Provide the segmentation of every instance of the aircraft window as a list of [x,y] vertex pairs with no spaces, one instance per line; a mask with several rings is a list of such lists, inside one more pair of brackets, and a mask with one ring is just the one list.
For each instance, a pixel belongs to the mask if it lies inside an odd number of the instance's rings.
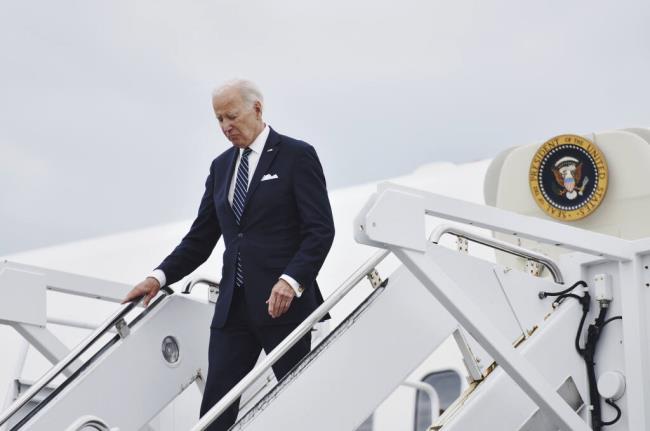
[[457,399],[461,392],[462,385],[461,382],[461,377],[456,371],[450,370],[435,372],[424,377],[422,381],[431,385],[435,388],[438,394],[440,411],[432,417],[430,396],[423,391],[418,390],[416,394],[415,415],[415,431],[423,431],[428,429],[436,418]]
[[356,431],[372,431],[373,429],[373,415],[372,415],[366,419],[357,429]]

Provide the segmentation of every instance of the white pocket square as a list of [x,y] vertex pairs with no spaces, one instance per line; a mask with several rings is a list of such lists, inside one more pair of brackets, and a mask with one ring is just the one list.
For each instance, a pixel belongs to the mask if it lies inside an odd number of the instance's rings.
[[264,181],[277,179],[279,178],[277,174],[272,174],[274,175],[268,174],[267,174],[262,177],[261,181]]

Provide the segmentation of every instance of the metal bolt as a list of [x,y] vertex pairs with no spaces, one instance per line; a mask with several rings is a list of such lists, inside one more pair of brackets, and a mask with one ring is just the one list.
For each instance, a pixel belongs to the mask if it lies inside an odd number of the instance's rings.
[[377,288],[378,287],[382,284],[382,280],[378,272],[374,267],[370,272],[366,274],[367,279],[369,280],[373,288]]
[[121,318],[120,320],[116,322],[115,327],[120,337],[123,339],[129,336],[130,332],[130,328],[124,319],[125,318]]

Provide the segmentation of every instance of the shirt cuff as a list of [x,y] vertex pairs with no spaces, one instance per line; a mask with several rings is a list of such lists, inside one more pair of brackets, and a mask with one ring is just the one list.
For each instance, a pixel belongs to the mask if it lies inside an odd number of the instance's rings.
[[302,294],[304,289],[303,289],[295,279],[290,276],[286,274],[281,274],[280,278],[288,283],[294,291],[297,297],[299,298]]
[[159,283],[160,287],[164,287],[166,284],[166,278],[165,274],[162,270],[158,269],[156,269],[146,277],[148,278],[152,278],[156,279]]

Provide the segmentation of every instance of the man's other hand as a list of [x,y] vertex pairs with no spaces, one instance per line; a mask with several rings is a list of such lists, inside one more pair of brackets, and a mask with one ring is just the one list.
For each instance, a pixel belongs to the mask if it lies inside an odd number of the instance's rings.
[[143,302],[145,306],[148,306],[149,302],[154,298],[159,291],[161,287],[159,283],[155,278],[151,277],[147,277],[147,278],[135,286],[127,295],[122,302],[122,304],[133,301],[140,297],[144,297]]
[[273,318],[281,317],[287,311],[295,295],[295,291],[285,280],[281,279],[274,285],[269,298],[266,302],[268,305],[268,313]]

